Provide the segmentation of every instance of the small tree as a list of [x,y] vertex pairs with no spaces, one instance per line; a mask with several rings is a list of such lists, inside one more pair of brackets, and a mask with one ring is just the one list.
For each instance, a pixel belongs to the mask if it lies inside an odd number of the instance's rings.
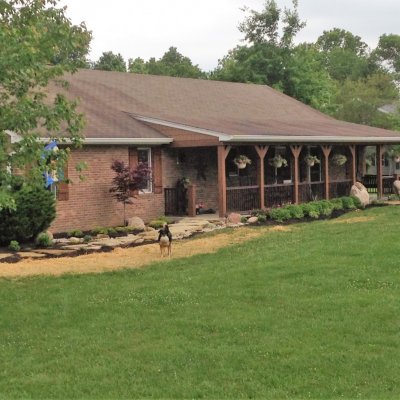
[[123,203],[123,214],[124,226],[126,223],[126,205],[133,203],[132,199],[137,197],[139,191],[143,191],[151,177],[151,170],[146,163],[140,163],[135,169],[131,169],[121,161],[116,160],[112,163],[111,168],[116,174],[112,181],[113,186],[111,187],[110,192],[117,201]]

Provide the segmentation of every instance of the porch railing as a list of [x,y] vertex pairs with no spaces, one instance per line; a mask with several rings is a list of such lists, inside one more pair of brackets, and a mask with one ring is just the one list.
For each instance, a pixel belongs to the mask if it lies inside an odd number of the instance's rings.
[[227,211],[248,211],[260,208],[260,203],[259,186],[240,186],[238,187],[228,187],[226,192],[227,196]]
[[335,181],[331,181],[330,184],[330,198],[334,198],[346,196],[349,196],[351,187],[352,185],[352,181],[350,178],[349,180]]
[[317,182],[303,182],[299,183],[299,199],[300,203],[307,202],[315,200],[321,200],[325,198],[325,185],[323,181],[319,181]]
[[[365,187],[366,187],[368,192],[371,193],[377,193],[377,179],[376,175],[366,175],[362,178],[362,182]],[[392,194],[393,192],[393,183],[396,179],[392,176],[383,176],[383,194]]]
[[294,184],[274,184],[272,185],[266,185],[264,188],[264,193],[265,206],[269,208],[270,207],[275,207],[283,205],[289,203],[293,202]]

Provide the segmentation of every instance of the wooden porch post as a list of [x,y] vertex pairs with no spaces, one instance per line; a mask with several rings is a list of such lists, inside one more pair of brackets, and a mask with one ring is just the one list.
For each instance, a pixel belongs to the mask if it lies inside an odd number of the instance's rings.
[[377,174],[376,178],[377,184],[377,193],[378,199],[382,198],[383,196],[383,184],[382,167],[383,147],[382,145],[377,145],[376,148],[376,158]]
[[218,154],[217,152],[218,158],[218,199],[219,217],[225,217],[227,209],[226,188],[226,168],[225,164],[226,158],[232,146],[226,146],[222,144],[218,146]]
[[325,191],[325,199],[329,201],[330,195],[330,186],[329,165],[329,156],[332,149],[332,145],[321,145],[322,150],[324,155],[324,171]]
[[354,185],[355,184],[357,179],[356,174],[357,169],[356,164],[356,146],[354,145],[349,145],[349,148],[352,156],[351,173],[352,184]]
[[290,148],[292,153],[294,157],[294,203],[297,204],[299,203],[299,158],[302,147],[302,145],[290,145]]
[[264,189],[265,183],[264,159],[269,147],[270,146],[264,145],[256,145],[255,148],[257,153],[259,157],[258,161],[257,170],[258,183],[260,192],[260,208],[262,209],[266,208],[265,207]]

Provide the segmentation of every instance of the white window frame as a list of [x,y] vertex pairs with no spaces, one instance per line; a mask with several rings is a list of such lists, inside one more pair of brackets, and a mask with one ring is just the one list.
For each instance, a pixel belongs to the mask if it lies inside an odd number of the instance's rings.
[[[137,148],[138,154],[140,150],[141,151],[147,151],[148,156],[148,160],[147,164],[149,169],[150,167],[151,171],[150,178],[147,183],[147,188],[144,188],[139,191],[139,195],[140,193],[144,194],[153,193],[152,174],[153,176],[152,169],[152,152],[150,147],[139,147]],[[140,163],[139,159],[139,153],[138,155],[138,164]]]

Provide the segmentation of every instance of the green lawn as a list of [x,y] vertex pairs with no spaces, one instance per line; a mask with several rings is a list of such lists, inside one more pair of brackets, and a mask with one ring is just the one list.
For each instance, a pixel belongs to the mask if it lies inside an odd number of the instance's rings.
[[399,235],[400,207],[392,206],[347,214],[339,219],[366,216],[375,218],[354,224],[325,221],[292,225],[290,232],[271,232],[261,238],[211,254],[159,264],[145,269],[93,275],[0,280],[0,398],[263,398],[400,398],[400,289]]

